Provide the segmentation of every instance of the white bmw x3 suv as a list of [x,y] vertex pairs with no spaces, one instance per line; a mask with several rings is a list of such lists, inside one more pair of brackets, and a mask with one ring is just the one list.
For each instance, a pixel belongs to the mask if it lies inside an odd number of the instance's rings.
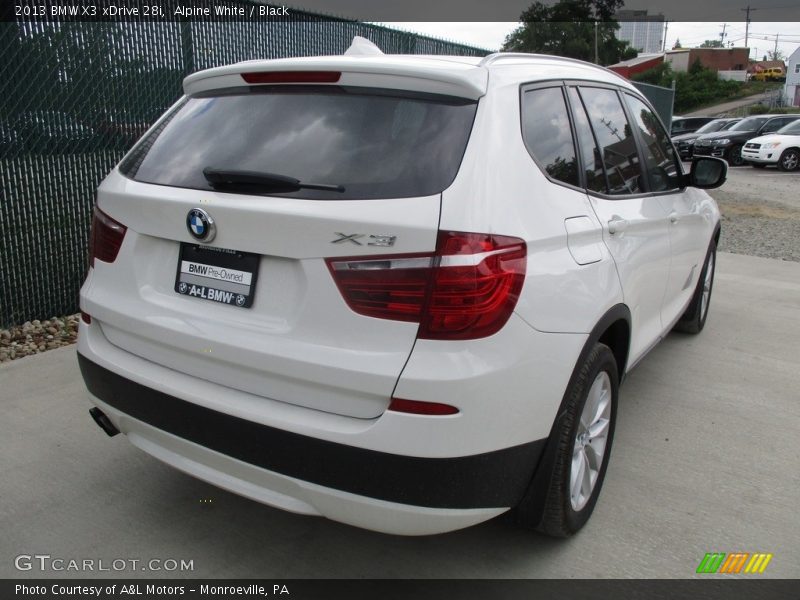
[[89,412],[110,436],[122,431],[139,448],[189,474],[265,504],[379,531],[411,535],[445,532],[482,522],[512,509],[522,525],[561,537],[577,532],[592,512],[609,462],[620,381],[673,326],[695,333],[703,328],[708,310],[719,229],[719,208],[701,188],[722,185],[728,165],[720,159],[699,157],[686,175],[660,120],[634,86],[611,72],[586,63],[548,56],[496,54],[483,58],[386,55],[368,47],[342,56],[252,61],[195,73],[184,80],[184,95],[151,129],[99,186],[91,239],[91,267],[80,295],[79,364],[95,407]]

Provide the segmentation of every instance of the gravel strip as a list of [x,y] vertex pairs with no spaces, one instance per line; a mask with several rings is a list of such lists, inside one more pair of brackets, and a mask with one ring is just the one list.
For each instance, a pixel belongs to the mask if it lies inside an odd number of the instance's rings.
[[800,262],[800,197],[796,192],[800,179],[800,173],[784,173],[774,169],[756,170],[751,167],[729,168],[728,180],[721,188],[709,191],[719,205],[722,215],[722,232],[719,251]]
[[800,211],[796,219],[784,219],[752,214],[736,214],[723,202],[719,202],[723,216],[722,223],[722,231],[719,248],[720,251],[791,261],[800,262]]
[[0,330],[0,363],[43,352],[52,349],[72,344],[76,341],[78,328],[79,314],[59,318],[55,317],[42,321],[38,320],[30,321],[18,326]]

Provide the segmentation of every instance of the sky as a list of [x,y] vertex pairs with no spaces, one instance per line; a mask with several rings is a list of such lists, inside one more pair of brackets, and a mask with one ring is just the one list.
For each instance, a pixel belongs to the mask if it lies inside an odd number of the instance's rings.
[[[517,27],[517,23],[509,22],[492,22],[488,23],[466,22],[393,22],[382,24],[395,28],[498,51],[507,35]],[[667,47],[671,48],[678,38],[684,48],[697,46],[707,39],[719,39],[725,25],[725,44],[731,42],[736,46],[744,46],[745,34],[745,21],[728,23],[698,22],[669,22],[667,30]],[[800,23],[772,23],[755,21],[750,23],[748,45],[751,49],[751,59],[762,59],[767,50],[774,50],[776,34],[778,38],[778,48],[787,57],[800,46]]]

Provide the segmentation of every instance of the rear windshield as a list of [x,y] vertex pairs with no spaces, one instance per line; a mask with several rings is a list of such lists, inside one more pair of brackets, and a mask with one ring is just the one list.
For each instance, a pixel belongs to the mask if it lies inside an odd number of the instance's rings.
[[162,125],[141,141],[120,166],[121,173],[140,182],[203,190],[213,189],[202,173],[205,168],[259,172],[291,177],[306,183],[344,186],[344,192],[306,189],[285,193],[263,192],[269,195],[315,199],[358,199],[411,197],[437,194],[449,186],[457,173],[469,137],[477,105],[474,101],[434,95],[410,94],[395,91],[329,86],[260,86],[189,98]]
[[757,130],[767,121],[769,117],[748,117],[739,122],[730,129],[732,131],[752,131]]

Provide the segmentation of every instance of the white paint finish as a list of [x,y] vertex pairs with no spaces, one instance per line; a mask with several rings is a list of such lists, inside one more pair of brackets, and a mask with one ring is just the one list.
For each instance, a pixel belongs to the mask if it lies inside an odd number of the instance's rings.
[[[661,310],[670,266],[669,213],[657,197],[648,196],[636,198],[621,197],[610,199],[592,196],[591,201],[598,218],[602,224],[604,241],[614,259],[624,295],[624,302],[630,310],[632,319],[629,361],[632,365],[657,341],[666,326],[661,320]],[[623,221],[625,225],[617,224],[617,233],[610,233],[610,223]]]
[[408,444],[406,452],[428,454],[437,451],[445,444],[471,454],[525,443],[529,441],[547,438],[577,357],[588,337],[584,334],[539,333],[514,314],[506,326],[494,336],[479,340],[460,342],[418,340],[395,390],[395,396],[406,399],[445,403],[457,407],[461,413],[451,418],[432,419],[410,415],[398,415],[397,421],[406,420],[415,430],[412,444]]
[[485,94],[487,71],[474,64],[432,57],[378,56],[331,56],[255,61],[249,61],[202,71],[188,76],[184,81],[184,92],[189,95],[214,89],[247,85],[242,78],[242,73],[293,71],[342,71],[341,79],[334,85],[346,85],[421,91],[458,96],[475,99]]
[[[186,216],[193,207],[201,207],[214,219],[217,230],[212,246],[296,259],[373,254],[377,255],[427,251],[434,250],[440,209],[438,195],[414,198],[363,200],[310,200],[294,198],[257,196],[180,188],[138,182],[125,177],[115,170],[102,183],[98,190],[97,203],[102,210],[134,231],[152,237],[180,242],[197,243],[186,228]],[[336,232],[397,236],[392,248],[344,243],[330,243],[339,237]]]
[[[789,148],[795,148],[800,149],[800,135],[781,134],[772,133],[758,137],[748,140],[742,148],[742,156],[749,161],[765,164],[777,165],[783,151]],[[754,149],[747,148],[746,144],[760,144],[760,148]],[[764,147],[769,144],[769,148]]]
[[701,273],[706,253],[720,217],[719,210],[714,202],[705,191],[693,188],[687,188],[680,192],[659,196],[669,213],[669,228],[671,252],[671,262],[662,310],[662,320],[665,326],[676,321],[681,315],[690,301]]
[[[246,63],[187,77],[187,92],[220,85],[240,85],[242,71],[342,68],[342,84],[447,92],[480,99],[469,144],[455,182],[438,197],[357,201],[311,201],[184,190],[133,182],[113,172],[97,194],[101,208],[130,228],[115,265],[96,264],[82,290],[81,306],[94,317],[91,327],[82,323],[79,350],[100,365],[141,384],[208,408],[299,434],[367,449],[419,457],[454,457],[491,451],[546,437],[587,334],[612,305],[627,303],[634,321],[629,363],[635,363],[664,333],[668,318],[684,300],[670,290],[691,263],[703,260],[696,247],[707,244],[719,214],[712,200],[694,189],[677,198],[597,198],[550,181],[533,162],[523,144],[519,121],[519,85],[539,80],[589,79],[631,88],[615,74],[576,62],[546,57],[494,59],[479,67],[479,60],[400,57],[333,57]],[[347,308],[322,258],[384,255],[388,248],[331,244],[338,232],[397,236],[389,254],[429,252],[435,248],[437,229],[521,237],[528,247],[526,279],[516,310],[504,328],[491,337],[463,342],[415,341],[417,325],[359,316]],[[182,441],[155,440],[145,426],[125,424],[139,445],[182,469],[236,492],[290,510],[322,514],[347,523],[394,533],[445,531],[489,518],[505,508],[449,514],[348,496],[263,471],[246,473],[231,461]],[[201,205],[218,223],[214,245],[262,254],[254,309],[244,310],[183,297],[173,293],[179,241],[192,242],[184,225],[187,211]],[[392,394],[406,399],[448,403],[460,409],[458,415],[436,418],[385,411]],[[671,231],[669,216],[680,215]]]
[[[432,417],[386,412],[373,419],[353,418],[291,404],[184,373],[143,357],[113,345],[104,334],[106,329],[94,317],[91,325],[81,324],[78,351],[101,366],[145,386],[223,413],[303,435],[366,449],[417,457],[440,458],[464,456],[497,450],[546,437],[573,366],[562,356],[577,355],[586,339],[585,335],[551,334],[536,333],[518,317],[512,317],[511,324],[494,336],[477,342],[450,343],[420,340],[399,382],[395,396],[410,399],[444,402],[457,406],[461,412],[453,417]],[[376,378],[368,358],[363,363],[364,373],[349,372],[351,392],[356,396],[364,378]],[[304,381],[311,395],[330,393],[324,386]],[[276,376],[265,384],[278,390],[282,383]],[[187,357],[186,364],[191,370],[197,362]],[[536,393],[532,391],[531,382],[536,382]]]
[[[519,119],[519,77],[559,78],[557,66],[546,60],[544,68],[532,71],[521,66],[498,66],[491,71],[489,93],[480,101],[472,134],[461,168],[454,182],[442,195],[441,228],[460,231],[483,231],[519,237],[526,241],[528,248],[526,281],[515,312],[539,331],[588,333],[610,307],[622,301],[620,285],[611,255],[605,246],[600,246],[601,260],[590,265],[577,266],[568,246],[565,220],[575,216],[587,216],[599,231],[600,225],[585,192],[552,183],[535,164],[523,142]],[[564,66],[566,76],[587,77],[585,67],[571,63]],[[617,77],[604,71],[598,76],[611,81]],[[494,115],[512,115],[517,117],[504,119]]]
[[585,265],[601,261],[603,256],[602,247],[602,229],[595,225],[595,221],[586,216],[579,216],[565,219],[564,224],[567,234],[567,242],[570,253],[578,265]]
[[389,502],[327,488],[260,468],[226,456],[159,430],[116,411],[111,407],[94,399],[97,403],[128,438],[133,445],[174,468],[221,488],[270,506],[298,514],[324,517],[354,526],[388,534],[412,536],[438,534],[471,526],[488,520],[508,510],[508,507],[469,509],[437,509]]
[[350,311],[322,260],[297,260],[271,256],[262,256],[252,309],[244,309],[177,294],[173,289],[178,261],[178,244],[129,231],[114,265],[96,261],[91,280],[97,284],[82,289],[81,306],[103,326],[106,336],[120,348],[186,374],[281,401],[363,418],[372,418],[385,410],[395,383],[413,345],[417,329],[416,324],[370,318],[370,327],[364,327],[365,318]]

